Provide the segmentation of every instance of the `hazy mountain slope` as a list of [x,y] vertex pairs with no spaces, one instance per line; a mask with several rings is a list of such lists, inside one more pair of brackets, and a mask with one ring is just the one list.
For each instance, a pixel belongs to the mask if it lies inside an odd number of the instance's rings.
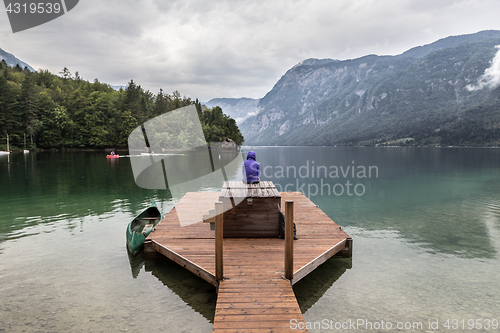
[[15,57],[15,56],[1,49],[0,50],[0,62],[3,58],[6,62],[8,66],[15,67],[18,63],[23,70],[26,66],[30,71],[34,71],[34,70],[31,66]]
[[206,106],[211,108],[216,106],[220,106],[224,111],[224,113],[235,119],[238,124],[239,124],[251,116],[258,114],[258,105],[259,99],[243,98],[215,98],[205,103]]

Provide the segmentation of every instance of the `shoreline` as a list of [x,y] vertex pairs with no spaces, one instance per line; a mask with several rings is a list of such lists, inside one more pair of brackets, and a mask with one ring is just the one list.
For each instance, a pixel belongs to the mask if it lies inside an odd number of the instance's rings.
[[[242,145],[242,146],[231,148],[208,147],[209,150],[222,151],[238,151],[244,149],[267,148],[273,147],[280,148],[316,147],[341,148],[464,148],[487,149],[498,149],[500,146],[463,146],[459,145],[455,146],[451,145],[447,146],[433,145],[410,145],[342,145],[313,145],[309,146],[293,145]],[[130,154],[130,152],[146,152],[143,150],[130,150],[127,148],[36,148],[34,149],[26,149],[30,152],[108,152],[115,151]],[[199,148],[189,148],[187,149],[162,149],[161,152],[195,151]],[[16,148],[9,150],[13,153],[20,153],[24,152],[24,149]]]

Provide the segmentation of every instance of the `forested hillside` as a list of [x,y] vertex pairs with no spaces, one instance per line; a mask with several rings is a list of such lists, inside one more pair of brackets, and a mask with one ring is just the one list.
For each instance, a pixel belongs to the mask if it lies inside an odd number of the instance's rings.
[[219,107],[202,111],[200,103],[175,91],[171,94],[164,93],[162,89],[155,95],[131,80],[126,88],[116,91],[107,84],[98,81],[90,82],[82,79],[77,72],[73,74],[66,68],[57,76],[44,69],[34,73],[27,68],[9,66],[3,60],[0,64],[0,149],[5,149],[7,133],[9,136],[11,149],[23,148],[25,139],[27,148],[87,148],[126,147],[128,136],[133,129],[144,122],[166,112],[191,104],[196,104],[207,142],[231,139],[239,145],[244,141],[234,119],[224,114]]

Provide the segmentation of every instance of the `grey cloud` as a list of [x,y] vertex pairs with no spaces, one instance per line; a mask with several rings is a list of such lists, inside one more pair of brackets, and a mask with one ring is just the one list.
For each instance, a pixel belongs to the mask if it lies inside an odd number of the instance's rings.
[[[443,37],[489,29],[500,29],[500,23],[496,13],[500,12],[500,3],[496,0],[445,1],[347,0],[332,1],[310,0],[243,1],[237,0],[212,1],[190,0],[155,1],[151,0],[111,0],[107,1],[83,0],[68,14],[37,28],[30,29],[30,33],[6,34],[0,35],[0,47],[22,59],[34,67],[48,69],[57,74],[65,65],[73,72],[78,70],[85,79],[91,80],[95,78],[111,84],[124,85],[132,79],[154,93],[162,88],[166,91],[177,90],[191,97],[206,100],[216,97],[263,97],[289,68],[307,58],[325,58],[346,59],[359,57],[368,54],[399,54],[412,47],[432,42]],[[7,30],[4,23],[0,22],[0,29]]]
[[485,70],[484,74],[481,77],[480,76],[476,85],[467,85],[467,89],[471,91],[478,90],[485,88],[485,87],[490,88],[494,88],[500,85],[500,45],[495,46],[498,50],[491,62],[491,66]]

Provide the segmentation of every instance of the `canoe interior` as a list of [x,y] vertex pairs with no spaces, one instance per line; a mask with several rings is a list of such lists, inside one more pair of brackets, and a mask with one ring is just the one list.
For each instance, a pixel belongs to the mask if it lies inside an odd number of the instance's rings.
[[146,235],[149,234],[152,229],[160,222],[161,218],[161,214],[157,207],[150,207],[142,213],[133,220],[131,225],[131,229],[133,232],[142,233]]

